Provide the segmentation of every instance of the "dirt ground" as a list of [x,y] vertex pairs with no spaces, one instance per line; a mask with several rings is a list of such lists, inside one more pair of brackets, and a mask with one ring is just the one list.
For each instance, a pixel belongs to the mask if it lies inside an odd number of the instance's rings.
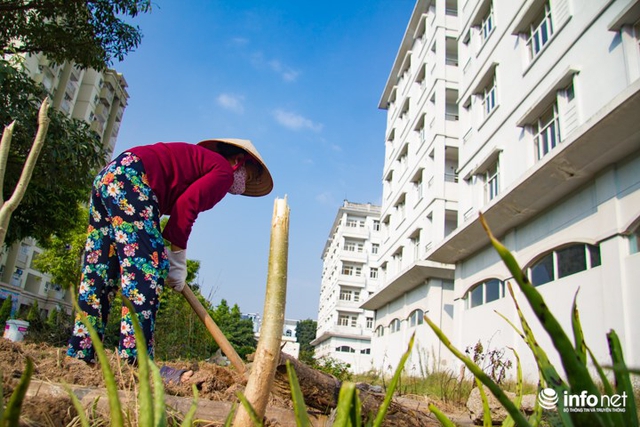
[[[15,342],[5,339],[0,339],[0,369],[3,379],[3,394],[5,404],[17,385],[25,368],[26,358],[30,357],[34,363],[33,381],[41,381],[47,383],[65,384],[105,389],[105,383],[100,368],[90,366],[81,361],[65,357],[65,348],[52,347],[42,344]],[[243,389],[247,381],[233,369],[205,362],[194,363],[177,362],[165,364],[174,368],[191,369],[195,372],[187,384],[169,384],[165,386],[165,394],[193,398],[192,383],[198,387],[199,398],[214,401],[237,401],[236,392]],[[23,424],[33,426],[67,426],[77,415],[68,396],[38,396],[29,396],[23,405],[22,414]],[[114,352],[108,352],[112,369],[115,373],[116,381],[120,390],[131,391],[136,390],[134,370],[127,364],[119,364]],[[292,408],[289,399],[273,396],[269,405],[285,408]]]
[[[42,344],[15,342],[5,339],[0,339],[0,370],[3,380],[3,395],[5,404],[17,385],[24,370],[27,357],[34,361],[34,372],[31,383],[66,384],[76,386],[83,386],[89,389],[105,389],[105,383],[100,368],[90,366],[81,361],[65,357],[65,348],[57,348]],[[233,369],[206,362],[191,363],[183,362],[173,362],[165,364],[174,368],[191,369],[195,372],[188,383],[165,385],[165,395],[193,397],[192,384],[197,385],[199,402],[205,400],[215,402],[237,402],[236,392],[244,389],[247,380]],[[74,408],[71,399],[65,392],[52,395],[45,393],[30,394],[24,402],[21,414],[21,426],[44,427],[77,425],[77,413]],[[113,352],[108,352],[110,362],[119,390],[135,392],[136,382],[134,369],[126,364],[120,364]],[[293,409],[289,395],[279,395],[272,393],[268,407],[286,410]],[[267,425],[276,426],[281,424],[268,422]],[[212,426],[221,424],[211,423]]]

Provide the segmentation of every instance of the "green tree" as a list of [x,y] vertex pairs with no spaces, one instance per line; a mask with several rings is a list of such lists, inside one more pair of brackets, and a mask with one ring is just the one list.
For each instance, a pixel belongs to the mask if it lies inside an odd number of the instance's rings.
[[63,230],[63,234],[52,236],[46,243],[45,250],[34,259],[33,263],[35,268],[47,274],[51,275],[53,283],[58,284],[67,290],[72,286],[76,286],[80,283],[82,259],[87,236],[88,210],[84,205],[78,207],[81,219],[69,224],[68,230]]
[[43,52],[49,58],[59,63],[71,61],[84,68],[102,69],[115,59],[121,60],[141,42],[142,35],[139,28],[125,22],[126,17],[135,17],[140,13],[145,13],[151,10],[151,2],[147,0],[5,0],[0,3],[0,45],[3,54]]
[[44,328],[44,323],[42,317],[40,313],[39,306],[37,300],[34,301],[29,310],[26,319],[29,323],[29,327],[30,331],[40,331]]
[[11,296],[7,295],[6,299],[4,300],[2,305],[0,308],[0,325],[4,326],[7,320],[10,318],[12,309],[12,300]]
[[317,322],[311,319],[297,321],[296,328],[296,339],[300,346],[299,360],[300,360],[312,366],[314,362],[314,348],[310,343],[316,338]]
[[[46,242],[54,234],[63,235],[79,221],[82,213],[79,209],[79,203],[86,203],[93,178],[98,169],[104,162],[106,154],[97,134],[91,131],[87,123],[67,117],[59,111],[49,110],[49,116],[51,120],[45,143],[19,209],[13,212],[5,240],[7,246],[28,236],[36,238],[40,243]],[[38,108],[47,94],[43,86],[38,85],[27,76],[4,60],[0,60],[0,128],[17,121],[11,143],[4,181],[2,185],[3,194],[13,194],[36,132]]]
[[229,309],[227,301],[223,299],[213,312],[212,317],[218,325],[241,358],[246,358],[247,355],[254,352],[257,344],[255,338],[253,328],[253,320],[242,318],[241,310],[237,304]]

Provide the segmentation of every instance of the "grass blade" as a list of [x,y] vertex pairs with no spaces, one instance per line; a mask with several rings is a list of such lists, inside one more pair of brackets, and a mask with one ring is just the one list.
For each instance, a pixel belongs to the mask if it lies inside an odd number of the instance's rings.
[[238,391],[237,396],[241,402],[248,414],[250,418],[256,427],[263,427],[263,422],[258,416],[255,410],[251,404],[244,395]]
[[26,362],[26,366],[21,376],[20,382],[13,392],[3,413],[3,426],[11,427],[20,425],[19,422],[20,414],[22,406],[34,369],[33,362],[30,357],[27,357]]
[[154,401],[153,406],[155,427],[163,427],[167,425],[167,419],[163,379],[162,379],[159,368],[151,361],[150,366],[154,392]]
[[191,427],[193,424],[194,418],[197,408],[198,394],[198,390],[195,384],[192,386],[193,398],[191,406],[184,419],[180,427]]
[[456,427],[456,424],[453,422],[441,411],[433,404],[429,403],[428,407],[431,412],[432,412],[443,427]]
[[475,376],[475,381],[480,394],[481,399],[483,407],[483,427],[491,427],[493,424],[491,416],[491,413],[488,401],[483,385],[479,379]]
[[[521,409],[522,402],[523,396],[523,378],[521,362],[518,354],[514,348],[508,347],[514,354],[516,361],[516,392],[515,390],[516,396],[514,404],[518,409]],[[512,427],[516,424],[513,419],[509,414],[503,422],[502,427]]]
[[338,401],[336,409],[336,417],[333,426],[336,427],[356,427],[352,423],[352,413],[355,409],[356,395],[357,391],[354,383],[350,382],[344,382],[340,389]]
[[296,422],[298,427],[310,427],[311,423],[308,417],[307,410],[296,373],[289,360],[286,361],[286,366],[290,387]]
[[236,402],[232,402],[232,407],[224,422],[224,427],[231,427],[232,425],[233,419],[234,419],[237,407]]
[[124,427],[124,419],[120,400],[118,394],[118,388],[105,351],[100,337],[94,326],[88,319],[86,315],[80,309],[77,303],[77,298],[73,289],[74,288],[70,288],[72,301],[75,309],[90,335],[93,346],[101,367],[107,391],[110,411],[110,421],[112,427]]
[[462,353],[452,344],[448,338],[438,327],[438,326],[425,315],[424,319],[436,334],[440,340],[458,359],[462,361],[475,377],[481,381],[493,394],[506,410],[512,417],[518,426],[523,427],[530,425],[525,417],[496,383],[479,367],[469,358]]
[[480,220],[494,247],[513,276],[521,291],[524,295],[533,311],[543,327],[552,339],[553,343],[559,354],[572,390],[584,390],[591,394],[599,396],[599,392],[585,365],[581,364],[574,348],[571,342],[555,317],[550,311],[541,295],[530,282],[511,253],[492,234],[482,214]]
[[414,344],[415,336],[415,331],[411,337],[407,349],[401,358],[388,388],[383,402],[374,421],[373,426],[376,427],[380,427],[382,424],[396,388],[398,384],[405,364],[410,354]]
[[139,380],[138,404],[139,408],[138,415],[138,425],[141,427],[154,427],[154,412],[153,397],[150,386],[149,363],[148,349],[146,343],[144,333],[141,328],[137,313],[132,303],[126,297],[122,296],[123,305],[127,308],[130,316],[134,331],[136,346]]
[[78,398],[72,390],[68,384],[64,383],[63,386],[65,390],[69,396],[75,409],[78,414],[78,418],[82,427],[90,427],[90,425],[86,415],[85,410]]
[[623,355],[623,353],[620,341],[615,331],[611,330],[607,335],[608,343],[613,364],[615,368],[614,373],[616,384],[616,390],[618,394],[627,396],[627,402],[626,411],[622,413],[625,420],[625,426],[634,427],[638,427],[638,415],[636,403],[634,397],[633,388]]
[[572,307],[572,327],[574,335],[575,347],[576,353],[580,362],[586,366],[586,346],[577,307],[577,301],[578,289],[574,296]]

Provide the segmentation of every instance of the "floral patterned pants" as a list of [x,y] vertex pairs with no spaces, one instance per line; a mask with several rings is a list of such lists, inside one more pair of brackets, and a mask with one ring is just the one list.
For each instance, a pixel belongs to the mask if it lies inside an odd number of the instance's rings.
[[[153,358],[155,319],[159,306],[159,299],[169,267],[159,222],[161,216],[156,197],[150,187],[141,160],[134,155],[125,152],[105,167],[94,180],[89,209],[89,224],[80,286],[78,290],[78,302],[80,309],[103,339],[104,332],[112,301],[119,289],[132,302],[143,330],[149,354]],[[75,319],[74,330],[69,342],[67,354],[89,362],[95,362],[94,348],[90,337],[78,313]],[[120,325],[119,354],[125,360],[135,364],[137,354],[130,310],[123,306]]]

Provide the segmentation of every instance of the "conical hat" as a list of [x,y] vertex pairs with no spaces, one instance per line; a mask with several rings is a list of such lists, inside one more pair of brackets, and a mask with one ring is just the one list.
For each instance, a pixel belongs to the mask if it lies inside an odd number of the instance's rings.
[[245,192],[241,195],[250,196],[263,196],[269,194],[273,187],[273,180],[268,168],[259,153],[250,140],[229,138],[220,138],[201,141],[197,144],[213,151],[218,151],[217,146],[219,142],[239,147],[247,152],[262,166],[263,172],[257,177],[246,183]]

